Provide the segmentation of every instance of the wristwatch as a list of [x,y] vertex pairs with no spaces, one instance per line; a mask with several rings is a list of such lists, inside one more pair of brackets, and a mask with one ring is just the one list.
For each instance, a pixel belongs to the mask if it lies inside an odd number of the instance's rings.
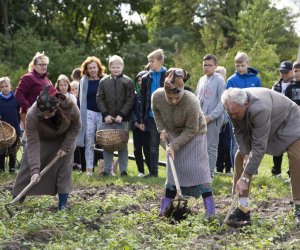
[[247,183],[251,182],[250,181],[250,179],[246,177],[242,176],[241,175],[241,179]]

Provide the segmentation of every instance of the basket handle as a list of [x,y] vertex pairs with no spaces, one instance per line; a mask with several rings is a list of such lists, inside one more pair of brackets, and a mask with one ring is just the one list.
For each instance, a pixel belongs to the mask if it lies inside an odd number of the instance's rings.
[[3,125],[1,119],[1,115],[0,117],[0,122],[1,126],[0,124],[1,130],[1,132],[3,136],[4,140],[6,140],[5,133],[3,127]]

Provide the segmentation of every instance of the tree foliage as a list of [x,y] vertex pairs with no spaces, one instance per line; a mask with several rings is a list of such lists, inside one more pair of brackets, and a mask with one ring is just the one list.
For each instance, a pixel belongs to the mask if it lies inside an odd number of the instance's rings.
[[[1,23],[0,30],[0,75],[9,75],[16,84],[19,76],[26,71],[28,63],[37,51],[45,51],[50,58],[49,72],[51,80],[55,81],[57,76],[62,73],[69,75],[74,67],[79,66],[86,56],[93,55],[98,56],[106,66],[109,57],[114,54],[122,56],[125,62],[125,73],[133,77],[141,70],[147,62],[147,54],[153,50],[159,48],[164,48],[166,58],[165,63],[167,67],[173,66],[185,68],[193,74],[189,84],[193,87],[201,75],[201,58],[207,53],[213,53],[218,57],[219,63],[226,67],[230,76],[234,71],[233,59],[236,52],[240,50],[247,52],[252,59],[251,64],[259,70],[264,85],[268,86],[277,78],[276,69],[281,60],[295,60],[300,39],[295,32],[295,17],[286,9],[277,9],[267,0],[187,0],[183,2],[178,0],[146,0],[142,1],[126,0],[53,0],[44,1],[40,0],[0,0],[1,11],[0,16]],[[129,15],[135,14],[140,20],[134,21],[124,18],[124,6],[129,6]]]

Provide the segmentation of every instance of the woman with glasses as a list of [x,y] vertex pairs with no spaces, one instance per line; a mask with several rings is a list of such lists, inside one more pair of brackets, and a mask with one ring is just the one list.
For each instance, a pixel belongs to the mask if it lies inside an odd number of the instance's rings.
[[[63,210],[66,208],[68,195],[71,191],[72,187],[72,170],[75,145],[76,139],[81,126],[79,110],[76,104],[70,99],[59,93],[53,85],[47,85],[42,91],[26,115],[26,127],[25,132],[27,139],[27,145],[25,149],[20,171],[19,171],[13,191],[13,196],[17,196],[30,182],[36,183],[25,195],[54,195],[58,194],[59,200],[58,210]],[[45,174],[41,180],[40,173],[43,169],[56,155],[60,155],[58,159],[51,168]],[[19,201],[23,202],[24,197]]]
[[35,101],[37,97],[43,89],[43,87],[52,84],[48,78],[48,74],[47,67],[49,63],[49,58],[43,53],[37,52],[29,64],[28,69],[28,73],[24,74],[20,79],[19,83],[16,89],[16,98],[20,106],[20,118],[23,129],[25,129],[25,119],[27,111],[32,105]]

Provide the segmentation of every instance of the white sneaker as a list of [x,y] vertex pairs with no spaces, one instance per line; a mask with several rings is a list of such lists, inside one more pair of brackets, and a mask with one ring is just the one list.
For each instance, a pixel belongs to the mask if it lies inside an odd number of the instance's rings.
[[284,181],[286,183],[290,183],[291,181],[291,179],[289,178]]
[[88,176],[92,176],[93,174],[93,169],[87,169],[87,171],[86,175]]
[[113,176],[117,176],[117,172],[116,174],[112,169],[111,174]]
[[144,177],[146,175],[142,173],[140,173],[139,172],[138,177]]

